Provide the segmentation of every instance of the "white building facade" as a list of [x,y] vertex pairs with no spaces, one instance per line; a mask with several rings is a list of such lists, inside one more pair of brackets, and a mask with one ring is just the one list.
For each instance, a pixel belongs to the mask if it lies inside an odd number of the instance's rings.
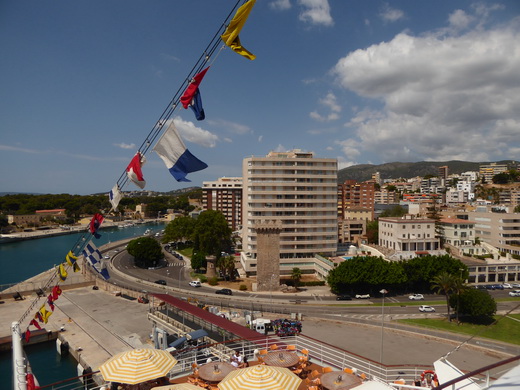
[[313,269],[314,255],[332,256],[336,253],[338,236],[337,215],[337,160],[328,158],[315,158],[312,152],[303,152],[299,149],[287,152],[270,152],[266,157],[251,157],[243,159],[243,219],[242,242],[243,254],[241,259],[245,272],[252,275],[256,273],[256,261],[258,253],[255,224],[271,221],[279,221],[283,224],[280,236],[280,265],[281,273],[289,273],[296,266],[303,271]]

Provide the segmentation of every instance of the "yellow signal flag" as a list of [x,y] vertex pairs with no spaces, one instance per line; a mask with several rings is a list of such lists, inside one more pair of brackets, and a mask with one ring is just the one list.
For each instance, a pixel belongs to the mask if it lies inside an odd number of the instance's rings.
[[221,36],[221,38],[225,44],[231,48],[235,52],[251,60],[253,60],[257,57],[242,46],[240,41],[239,34],[244,25],[247,20],[250,13],[256,1],[257,0],[250,0],[241,6],[237,11],[235,15],[227,27],[225,32]]

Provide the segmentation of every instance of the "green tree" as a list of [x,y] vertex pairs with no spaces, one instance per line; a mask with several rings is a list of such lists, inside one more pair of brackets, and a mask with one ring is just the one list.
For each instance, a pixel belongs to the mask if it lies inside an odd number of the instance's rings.
[[302,272],[300,268],[296,267],[295,266],[292,270],[291,274],[291,278],[294,282],[294,285],[297,289],[300,281],[302,276]]
[[161,261],[164,257],[161,246],[156,240],[151,237],[143,237],[133,240],[128,243],[127,250],[130,255],[134,257],[135,265],[145,268],[152,267],[157,267]]
[[369,243],[374,244],[378,244],[378,220],[375,220],[367,222],[366,228],[366,232],[367,238]]
[[164,243],[175,241],[183,241],[191,238],[196,223],[194,219],[190,217],[182,216],[183,217],[178,217],[173,220],[166,226],[162,241]]
[[454,307],[459,306],[460,313],[465,315],[465,318],[472,322],[489,322],[491,318],[496,312],[496,302],[487,291],[483,290],[467,288],[460,294],[460,298],[453,295],[450,299],[450,304]]
[[507,184],[511,181],[511,177],[509,173],[505,172],[504,172],[497,174],[492,177],[492,182],[495,184]]
[[225,248],[229,248],[231,244],[231,230],[224,216],[220,211],[212,210],[208,210],[201,213],[196,220],[195,227],[192,235],[194,243],[194,248],[196,251],[200,251],[219,257],[221,253]]
[[520,205],[516,205],[518,206],[515,206],[514,211],[516,213],[520,213]]
[[202,252],[197,252],[199,253],[194,253],[192,257],[191,258],[191,268],[195,270],[198,274],[199,273],[201,268],[206,268],[207,265],[206,254]]
[[433,278],[431,286],[434,291],[438,294],[444,294],[446,299],[447,308],[449,321],[451,322],[450,307],[450,295],[454,290],[456,283],[456,279],[448,272],[444,271],[439,274]]
[[218,265],[219,267],[227,277],[231,280],[235,280],[235,260],[234,256],[223,256],[225,257],[220,257],[218,261]]
[[399,205],[395,205],[391,208],[386,210],[382,213],[381,213],[380,217],[401,217],[407,214],[407,209]]
[[454,297],[456,297],[456,304],[457,305],[453,306],[452,301],[453,295],[450,299],[450,304],[456,311],[456,316],[457,324],[461,323],[460,322],[459,320],[461,311],[460,308],[459,304],[460,300],[460,297],[463,292],[468,289],[468,287],[465,283],[467,276],[462,275],[455,277],[454,278],[454,283],[453,287]]

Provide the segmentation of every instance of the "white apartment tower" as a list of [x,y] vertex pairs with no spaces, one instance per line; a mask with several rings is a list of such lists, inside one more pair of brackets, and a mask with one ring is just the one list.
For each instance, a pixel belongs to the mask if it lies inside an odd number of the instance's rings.
[[337,160],[328,158],[315,158],[313,152],[304,152],[297,149],[286,152],[270,152],[266,157],[251,157],[243,159],[243,217],[242,246],[243,250],[242,263],[246,272],[252,275],[256,274],[258,252],[255,225],[272,221],[280,221],[282,226],[280,237],[280,272],[288,274],[295,266],[303,270],[312,269],[314,255],[319,253],[325,256],[335,255],[337,245]]

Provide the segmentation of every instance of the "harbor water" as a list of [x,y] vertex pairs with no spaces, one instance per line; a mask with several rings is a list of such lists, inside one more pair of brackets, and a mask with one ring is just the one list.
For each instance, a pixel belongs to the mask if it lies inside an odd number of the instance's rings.
[[[83,235],[83,232],[64,235],[12,242],[0,243],[0,266],[2,270],[0,273],[0,289],[2,285],[17,283],[23,281],[49,269],[65,261],[66,255]],[[93,240],[94,244],[98,247],[107,243],[121,240],[127,238],[142,236],[148,228],[154,233],[164,229],[165,223],[149,223],[145,224],[139,224],[123,228],[113,227],[99,230],[101,237]]]
[[[2,269],[0,276],[0,285],[9,285],[23,281],[49,269],[64,261],[66,255],[83,235],[83,233],[76,233],[66,235],[27,240],[0,244],[0,265]],[[77,364],[71,356],[62,357],[57,351],[55,342],[48,342],[27,347],[25,351],[31,364],[33,371],[41,386],[57,382],[61,380],[78,376],[77,369]],[[143,235],[148,228],[153,234],[165,228],[165,223],[147,223],[121,228],[114,227],[100,230],[101,237],[94,241],[98,247],[107,243]],[[1,352],[0,357],[0,390],[12,388],[12,359],[11,352]],[[13,317],[13,322],[19,319]]]

